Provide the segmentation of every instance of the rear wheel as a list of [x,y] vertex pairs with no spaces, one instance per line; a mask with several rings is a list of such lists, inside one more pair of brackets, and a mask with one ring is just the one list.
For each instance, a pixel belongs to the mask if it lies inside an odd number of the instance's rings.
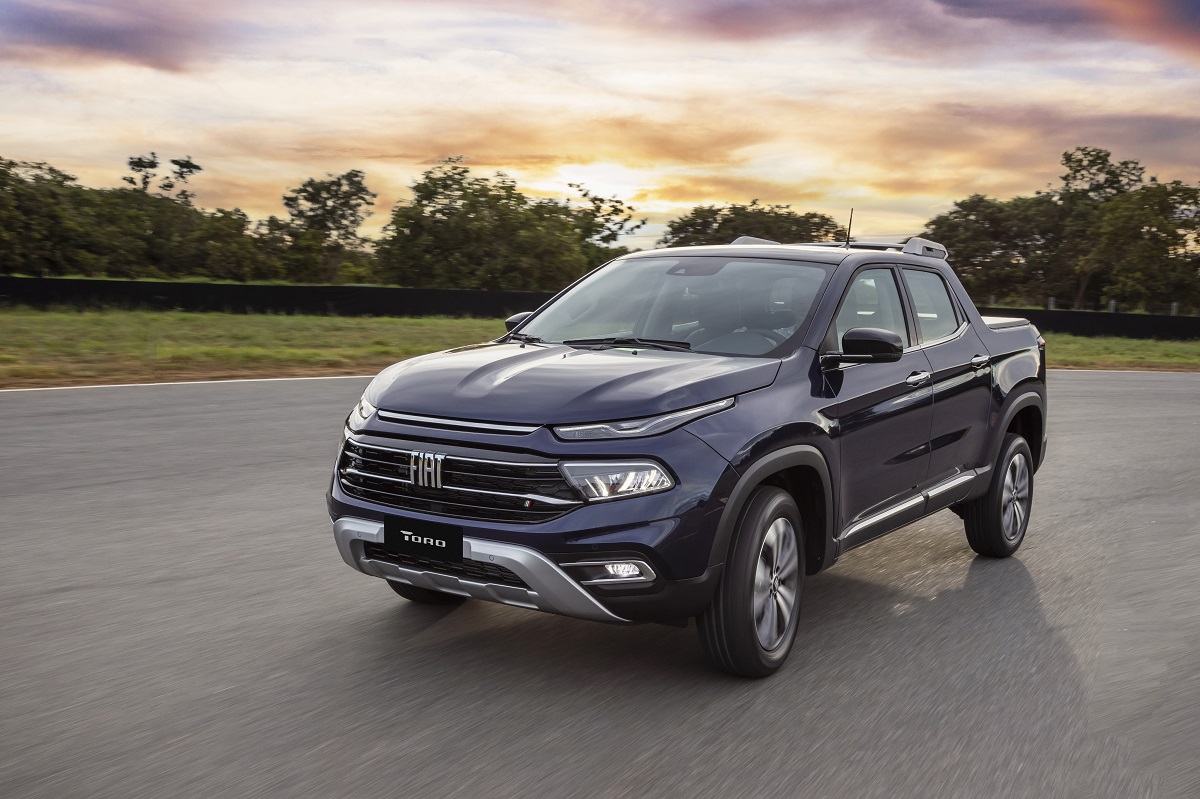
[[963,515],[968,542],[974,551],[983,556],[1001,558],[1010,556],[1020,547],[1028,526],[1033,496],[1033,461],[1030,449],[1024,438],[1016,434],[1007,434],[1004,440],[987,494],[963,506]]
[[704,653],[714,667],[732,674],[756,678],[768,676],[782,666],[793,646],[799,615],[804,573],[803,530],[800,514],[792,496],[780,488],[765,486],[757,489],[750,499],[736,534],[734,545],[712,604],[696,620]]
[[434,604],[447,605],[461,603],[466,597],[443,593],[398,582],[386,580],[387,584],[400,596],[411,601],[426,604]]

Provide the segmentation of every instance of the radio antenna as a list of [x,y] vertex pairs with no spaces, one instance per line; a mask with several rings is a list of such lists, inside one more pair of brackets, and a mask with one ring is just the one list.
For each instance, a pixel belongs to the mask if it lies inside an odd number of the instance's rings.
[[851,239],[851,231],[853,220],[854,209],[852,208],[850,212],[850,217],[848,225],[846,230],[846,234],[845,247],[848,248],[850,247]]

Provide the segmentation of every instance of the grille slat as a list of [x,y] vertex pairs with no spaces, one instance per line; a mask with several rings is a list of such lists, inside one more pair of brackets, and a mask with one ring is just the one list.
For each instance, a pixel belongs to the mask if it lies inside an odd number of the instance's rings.
[[529,589],[528,584],[517,574],[502,566],[464,558],[461,564],[405,554],[388,552],[381,545],[368,541],[363,548],[367,557],[403,566],[455,576],[485,583],[495,583]]
[[556,518],[584,504],[554,464],[506,462],[447,455],[442,463],[442,488],[413,485],[409,472],[409,450],[394,449],[348,439],[339,462],[339,481],[347,494],[380,504],[466,519],[524,523],[534,523]]

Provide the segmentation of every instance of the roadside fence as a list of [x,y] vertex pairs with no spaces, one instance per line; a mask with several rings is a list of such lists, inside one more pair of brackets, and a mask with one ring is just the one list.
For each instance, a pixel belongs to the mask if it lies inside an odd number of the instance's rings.
[[[369,286],[271,285],[134,281],[0,276],[0,303],[34,306],[113,307],[170,310],[358,316],[461,316],[496,318],[541,307],[553,294],[536,292],[424,289]],[[979,307],[983,315],[1027,318],[1041,330],[1086,336],[1115,336],[1131,338],[1200,339],[1200,317],[1076,311]]]

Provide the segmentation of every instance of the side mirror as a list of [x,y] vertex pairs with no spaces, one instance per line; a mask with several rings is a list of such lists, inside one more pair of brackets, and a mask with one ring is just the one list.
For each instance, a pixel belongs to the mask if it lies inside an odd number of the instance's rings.
[[531,315],[532,315],[533,311],[519,312],[505,320],[506,331],[511,332]]
[[832,367],[845,363],[867,363],[896,362],[902,357],[904,345],[900,336],[892,331],[876,328],[853,328],[845,333],[842,338],[842,352],[826,354],[821,357],[821,366]]

